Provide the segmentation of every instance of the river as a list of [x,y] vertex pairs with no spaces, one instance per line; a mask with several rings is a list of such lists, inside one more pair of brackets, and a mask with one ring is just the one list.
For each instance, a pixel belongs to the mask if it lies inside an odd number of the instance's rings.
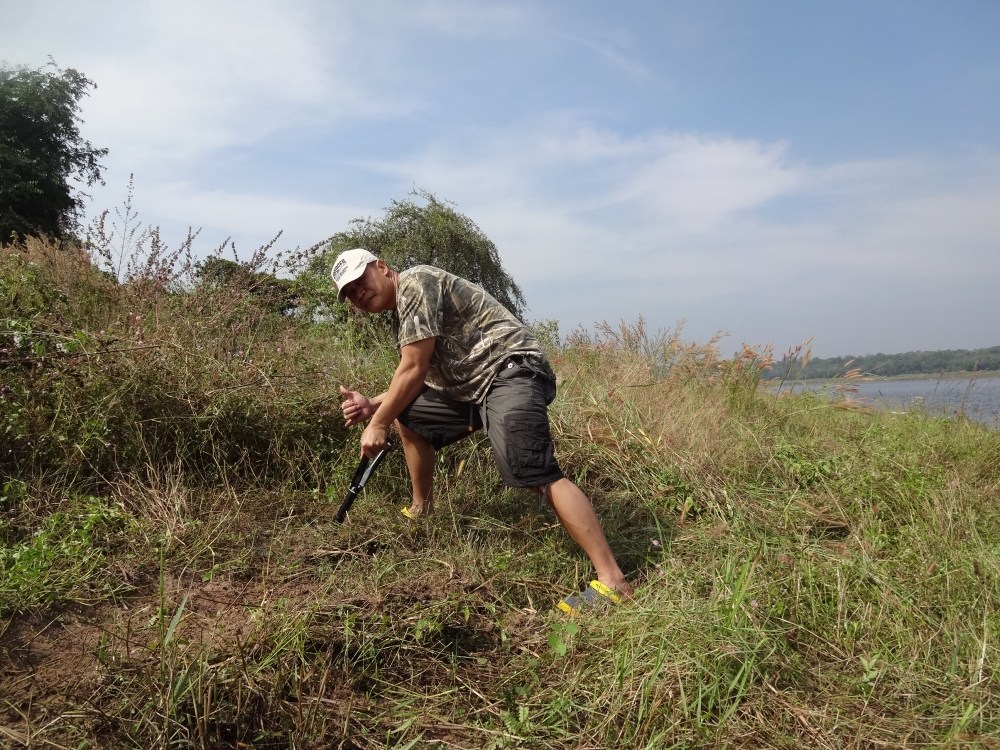
[[[856,389],[850,396],[891,410],[906,410],[912,408],[923,408],[928,414],[951,416],[961,413],[970,419],[1000,429],[1000,376],[976,376],[960,378],[945,377],[932,379],[850,380],[850,387]],[[795,384],[794,390],[832,388],[835,384],[830,381],[807,381]],[[837,381],[838,386],[845,381]]]

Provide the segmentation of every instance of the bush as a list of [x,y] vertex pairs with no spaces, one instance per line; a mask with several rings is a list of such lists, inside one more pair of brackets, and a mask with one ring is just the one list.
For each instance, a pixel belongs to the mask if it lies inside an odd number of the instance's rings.
[[320,326],[307,336],[312,324],[284,314],[270,296],[259,294],[261,274],[251,269],[187,289],[172,289],[143,276],[118,285],[92,265],[82,252],[63,250],[51,242],[32,240],[24,245],[0,249],[1,294],[12,312],[0,328],[0,382],[5,404],[0,429],[6,437],[0,468],[12,475],[66,474],[76,481],[99,482],[119,474],[175,466],[211,481],[266,477],[310,484],[346,439],[337,403],[327,373],[330,353],[343,344],[336,331]]

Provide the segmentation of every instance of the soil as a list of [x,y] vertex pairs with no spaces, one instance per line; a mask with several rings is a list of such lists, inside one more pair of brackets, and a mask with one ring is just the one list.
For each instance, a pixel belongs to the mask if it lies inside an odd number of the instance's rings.
[[[355,583],[349,590],[333,591],[329,577],[309,575],[315,566],[343,556],[343,550],[288,550],[290,558],[310,559],[304,568],[249,580],[226,576],[203,582],[168,576],[147,586],[145,592],[117,602],[14,616],[0,627],[0,747],[126,747],[151,734],[150,728],[186,666],[198,665],[200,677],[227,695],[206,695],[218,705],[225,699],[233,705],[215,711],[212,725],[200,728],[219,747],[287,748],[290,724],[302,720],[307,705],[320,710],[308,726],[314,733],[340,732],[340,747],[351,748],[349,725],[360,718],[378,724],[379,693],[387,683],[434,691],[454,686],[458,658],[460,679],[470,684],[498,678],[501,626],[491,608],[494,597],[487,584],[473,585],[453,566],[428,564],[420,573],[379,587]],[[268,672],[259,668],[276,646],[282,623],[308,621],[302,644],[284,652],[283,661]],[[275,707],[286,708],[284,739],[262,742],[252,728],[270,725]],[[349,645],[343,641],[345,611],[373,630]],[[365,639],[378,643],[377,685],[366,671]],[[434,625],[415,639],[413,633],[425,611]],[[537,628],[537,624],[510,622],[503,629]],[[461,602],[461,607],[442,607],[441,602]],[[247,675],[243,659],[253,662]]]

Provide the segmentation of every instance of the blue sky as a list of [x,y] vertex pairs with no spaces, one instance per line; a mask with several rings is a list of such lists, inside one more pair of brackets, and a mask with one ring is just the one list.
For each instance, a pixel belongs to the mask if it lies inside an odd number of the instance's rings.
[[230,236],[244,258],[282,229],[281,248],[307,247],[421,189],[453,203],[491,238],[527,297],[530,319],[558,319],[561,331],[644,318],[652,331],[683,324],[684,338],[703,342],[721,331],[724,355],[748,344],[774,343],[778,352],[812,337],[816,356],[995,346],[1000,340],[1000,8],[995,0],[687,1],[598,1],[323,0],[0,1],[0,58],[9,64],[74,66],[99,85],[84,105],[84,136],[109,150],[104,188],[93,191],[90,214],[120,205],[131,173],[139,215],[176,244],[188,226],[203,228],[195,249],[206,254]]

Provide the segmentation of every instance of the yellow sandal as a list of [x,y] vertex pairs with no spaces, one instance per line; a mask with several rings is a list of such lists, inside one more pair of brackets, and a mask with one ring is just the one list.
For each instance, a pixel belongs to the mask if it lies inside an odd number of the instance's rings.
[[597,580],[590,581],[588,588],[577,594],[571,594],[557,604],[558,609],[572,616],[589,609],[602,609],[621,602],[621,598],[616,594],[614,590]]

